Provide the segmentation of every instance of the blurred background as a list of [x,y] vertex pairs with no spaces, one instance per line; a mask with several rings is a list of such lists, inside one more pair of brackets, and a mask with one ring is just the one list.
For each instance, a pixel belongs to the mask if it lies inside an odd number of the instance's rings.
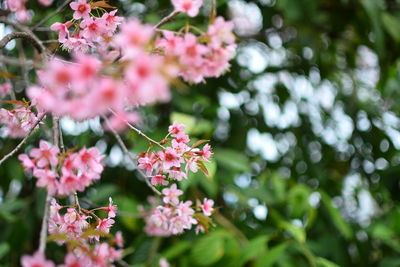
[[[174,266],[383,266],[400,266],[400,195],[398,175],[400,168],[400,102],[400,60],[400,0],[217,0],[218,14],[234,21],[238,44],[237,55],[229,72],[221,78],[208,80],[206,84],[181,86],[173,89],[173,100],[169,103],[140,109],[143,119],[140,128],[152,138],[162,139],[171,120],[187,124],[187,131],[193,138],[210,140],[214,150],[214,161],[209,167],[211,179],[197,173],[181,184],[187,199],[213,197],[219,209],[214,218],[215,227],[206,235],[197,235],[192,231],[180,236],[165,238],[148,237],[143,230],[144,222],[138,215],[138,209],[152,193],[140,179],[112,136],[103,132],[99,118],[79,123],[64,117],[61,122],[67,147],[95,145],[107,155],[107,168],[101,181],[79,196],[103,206],[111,195],[121,211],[114,230],[122,230],[126,243],[126,261],[132,266],[156,266],[160,257],[164,257]],[[5,266],[17,266],[21,254],[36,251],[45,195],[43,191],[35,188],[34,180],[24,174],[15,156],[0,167],[0,262]],[[149,23],[155,23],[172,11],[170,1],[114,1],[109,4],[119,7],[119,14],[138,17]],[[141,152],[147,148],[146,142],[132,132],[126,132],[122,135],[131,151]],[[28,2],[35,23],[51,12],[64,1],[56,1],[50,8],[42,8],[34,1]],[[34,51],[18,42],[9,43],[3,54],[9,57],[20,56],[21,50],[29,59]],[[210,1],[206,0],[202,15],[189,21],[203,30],[207,27]],[[0,155],[4,155],[19,143],[4,136],[0,137]],[[50,243],[47,255],[58,262],[63,258],[65,249]],[[35,33],[51,47],[56,35],[43,26]],[[34,83],[34,70],[7,65],[7,71],[16,75],[28,75]],[[185,24],[186,17],[180,16],[162,28],[176,30]],[[47,22],[47,27],[56,21],[64,21],[72,16],[72,12],[65,10]],[[22,79],[13,79],[18,97],[23,98],[25,85]],[[31,145],[36,146],[40,138],[46,138],[45,132],[37,133],[31,140]],[[0,37],[13,30],[0,23]]]

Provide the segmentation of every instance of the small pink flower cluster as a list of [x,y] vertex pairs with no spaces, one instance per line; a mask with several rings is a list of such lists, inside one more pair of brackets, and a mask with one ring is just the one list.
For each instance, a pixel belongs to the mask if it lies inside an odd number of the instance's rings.
[[[17,19],[21,22],[27,22],[31,20],[31,13],[26,9],[25,5],[28,0],[7,0],[7,6],[10,11],[15,12],[15,15]],[[38,0],[39,3],[44,6],[48,6],[52,4],[53,0]]]
[[[110,12],[105,12],[103,8],[98,8],[97,3],[105,2],[103,1],[98,2],[94,1],[89,3],[85,0],[80,0],[70,3],[71,10],[74,10],[73,17],[74,20],[63,23],[57,22],[51,26],[51,30],[58,32],[58,41],[63,44],[63,47],[69,50],[80,51],[86,51],[91,47],[97,47],[105,50],[110,39],[112,37],[118,26],[123,20],[123,18],[115,15],[117,11],[116,9]],[[104,13],[101,17],[96,17],[90,12],[94,10]],[[70,30],[71,26],[74,26],[74,30]],[[69,33],[73,31],[73,35]]]
[[[50,208],[49,227],[49,233],[54,236],[55,241],[60,245],[71,243],[73,248],[66,256],[63,264],[57,266],[62,267],[109,267],[114,266],[113,262],[122,258],[122,254],[123,240],[121,232],[117,232],[115,236],[111,236],[106,241],[100,240],[100,236],[109,236],[110,234],[110,229],[114,223],[113,219],[116,215],[117,208],[113,203],[110,197],[108,206],[90,210],[86,210],[79,207],[64,206],[60,206],[55,199],[52,199]],[[52,261],[45,259],[43,254],[37,252],[32,256],[25,255],[21,259],[22,267],[32,267],[37,266],[54,267],[55,265]],[[102,219],[93,213],[97,210],[102,210],[108,213],[107,218]],[[95,217],[95,223],[89,222]],[[67,212],[60,213],[64,208]]]
[[5,97],[6,95],[10,94],[10,93],[12,89],[12,85],[9,83],[3,83],[5,84],[0,84],[0,99]]
[[29,106],[24,105],[20,105],[20,106],[12,110],[5,109],[0,107],[0,125],[4,125],[5,132],[9,137],[14,138],[22,138],[26,136],[38,120],[38,116],[33,112]]
[[[138,168],[143,169],[148,177],[151,178],[151,183],[156,186],[160,185],[165,186],[169,184],[169,180],[181,181],[183,179],[187,179],[188,171],[197,172],[199,167],[205,162],[207,162],[212,155],[211,147],[208,143],[201,149],[189,146],[190,139],[188,135],[184,133],[184,125],[175,122],[169,126],[169,132],[168,136],[172,136],[171,146],[165,147],[165,149],[157,152],[152,152],[140,153],[138,161]],[[165,142],[168,142],[168,139],[164,139]],[[184,166],[185,171],[181,171]]]
[[163,38],[159,38],[156,43],[158,47],[164,50],[166,56],[177,58],[179,69],[179,73],[185,81],[196,83],[203,82],[205,78],[214,77],[218,77],[224,73],[230,66],[229,61],[234,57],[236,48],[235,37],[232,31],[234,26],[233,22],[227,22],[221,17],[217,17],[213,23],[209,27],[207,32],[197,37],[191,33],[186,33],[182,36],[170,31],[163,31]]
[[[37,187],[46,187],[50,195],[69,195],[77,191],[81,192],[94,181],[99,179],[104,167],[101,161],[104,156],[100,154],[97,148],[93,147],[88,149],[84,148],[75,153],[71,153],[59,154],[59,149],[51,146],[41,139],[39,148],[30,149],[29,156],[26,154],[22,154],[18,157],[22,164],[25,170],[33,170],[33,176],[37,178]],[[60,174],[56,171],[56,170],[60,170]]]
[[[183,191],[179,190],[174,183],[170,188],[166,188],[162,190],[163,197],[162,200],[163,201],[162,205],[157,205],[148,212],[142,211],[146,224],[145,230],[148,235],[155,236],[168,236],[180,234],[187,230],[191,229],[193,225],[197,225],[196,232],[205,230],[204,225],[200,224],[198,220],[198,215],[192,207],[192,201],[180,201],[179,198],[183,193]],[[204,203],[199,206],[198,210],[203,212],[203,215],[208,217],[211,216],[214,210],[213,206],[215,202],[212,200],[204,199]],[[153,205],[158,202],[153,201]]]

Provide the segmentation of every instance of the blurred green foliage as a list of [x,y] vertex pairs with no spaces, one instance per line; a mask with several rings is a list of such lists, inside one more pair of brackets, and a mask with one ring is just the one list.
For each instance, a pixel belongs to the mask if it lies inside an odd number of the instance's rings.
[[[215,226],[207,235],[196,235],[192,232],[169,238],[153,238],[145,235],[142,220],[138,218],[138,206],[145,203],[151,192],[124,160],[114,164],[110,159],[102,180],[79,197],[100,205],[105,205],[111,195],[121,211],[115,228],[123,231],[126,242],[126,262],[133,266],[156,266],[160,257],[165,257],[174,266],[319,266],[323,267],[346,266],[378,266],[387,267],[400,265],[400,195],[398,178],[400,158],[399,82],[400,66],[400,0],[262,0],[256,1],[218,0],[218,14],[235,18],[238,28],[238,55],[229,73],[218,79],[210,79],[207,83],[174,88],[172,102],[142,109],[143,130],[157,140],[164,136],[170,121],[183,121],[194,138],[211,140],[215,154],[214,161],[208,166],[210,178],[196,174],[181,183],[188,199],[213,197],[219,209],[214,218]],[[44,192],[35,188],[33,180],[25,175],[17,159],[13,158],[0,167],[0,261],[3,266],[17,266],[20,255],[36,251],[44,200]],[[172,10],[169,1],[114,1],[110,0],[127,16],[137,16],[148,22],[155,23]],[[119,149],[112,135],[89,129],[77,134],[64,132],[66,146],[105,144],[106,153],[111,154]],[[131,150],[139,153],[148,145],[131,131],[122,135]],[[52,12],[62,1],[56,1],[51,8],[42,9],[32,0],[28,5],[35,11],[34,22]],[[0,139],[0,155],[7,154],[19,140]],[[62,259],[64,249],[50,244],[47,255],[58,262]],[[203,15],[190,21],[204,30],[209,16],[206,9]],[[164,29],[179,29],[185,22],[185,16],[179,16]],[[47,22],[64,21],[73,14],[65,10]],[[56,39],[56,34],[38,30],[37,35],[43,40]],[[43,131],[30,138],[31,144],[35,146],[40,138],[47,138]],[[14,80],[19,97],[23,97],[24,83]],[[18,47],[5,51],[5,55],[14,56],[18,53]],[[20,75],[20,68],[8,66],[8,72]],[[23,47],[28,57],[32,54],[31,48]]]

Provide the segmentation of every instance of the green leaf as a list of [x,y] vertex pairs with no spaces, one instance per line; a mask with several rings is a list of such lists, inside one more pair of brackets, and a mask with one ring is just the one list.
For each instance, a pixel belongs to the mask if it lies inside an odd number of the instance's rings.
[[298,242],[303,243],[305,242],[306,238],[306,234],[304,228],[300,227],[289,222],[280,222],[280,226],[292,235]]
[[400,29],[399,24],[400,26],[400,20],[397,18],[385,12],[385,13],[382,14],[382,21],[386,31],[393,37],[393,39],[397,41],[398,43],[400,40]]
[[191,252],[191,257],[194,263],[201,266],[208,266],[213,264],[217,262],[223,256],[224,252],[224,247],[223,236],[216,233],[212,233],[203,237],[198,241],[194,245]]
[[251,171],[250,166],[249,159],[241,152],[230,149],[215,149],[214,154],[218,164],[229,170],[241,172],[249,172]]
[[9,252],[10,248],[9,244],[7,243],[1,243],[0,246],[0,259],[1,259]]
[[350,239],[353,235],[352,230],[351,228],[343,218],[340,212],[337,208],[333,207],[331,199],[325,192],[319,191],[320,192],[322,201],[326,208],[331,218],[333,223],[341,233],[346,239]]
[[241,263],[243,264],[250,260],[255,258],[259,255],[261,255],[265,254],[266,248],[266,243],[269,237],[265,236],[261,236],[253,239],[242,249],[241,256]]
[[274,265],[285,253],[287,248],[290,244],[287,242],[282,244],[275,246],[269,250],[258,259],[255,264],[254,267],[266,267]]
[[320,267],[341,267],[335,263],[328,260],[324,258],[318,257],[316,260],[317,266]]
[[168,248],[167,250],[162,253],[163,257],[164,257],[168,260],[170,260],[177,257],[177,256],[181,255],[191,247],[191,242],[183,240],[182,240]]

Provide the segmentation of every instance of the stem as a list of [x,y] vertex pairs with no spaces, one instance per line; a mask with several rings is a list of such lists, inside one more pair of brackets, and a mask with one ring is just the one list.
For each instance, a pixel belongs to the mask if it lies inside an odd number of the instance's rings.
[[39,117],[37,121],[32,127],[28,133],[14,149],[6,155],[0,160],[0,165],[9,158],[13,156],[22,146],[33,133],[36,128],[43,119],[45,115],[44,113],[43,115]]
[[160,28],[160,27],[174,19],[179,13],[180,15],[180,12],[178,11],[174,11],[172,12],[168,15],[169,16],[164,17],[161,21],[154,26],[153,29],[157,29]]
[[151,184],[146,176],[143,172],[143,171],[137,168],[137,165],[136,160],[132,154],[130,153],[125,144],[120,136],[111,126],[111,125],[108,120],[107,117],[103,116],[103,118],[105,121],[108,127],[111,131],[122,149],[123,149],[124,153],[126,154],[137,169],[138,172],[143,179],[153,192],[159,195],[162,195],[160,191],[159,191]]
[[[149,141],[150,142],[155,144],[161,148],[165,150],[165,147],[158,142],[154,140],[146,135],[140,130],[135,127],[127,121],[128,120],[123,119],[127,126],[133,130],[139,135],[143,137]],[[109,109],[115,116],[119,116],[116,113],[116,112],[111,109]],[[109,120],[105,117],[103,117],[106,121],[107,122]],[[110,125],[108,123],[108,125],[110,128],[111,129]]]

